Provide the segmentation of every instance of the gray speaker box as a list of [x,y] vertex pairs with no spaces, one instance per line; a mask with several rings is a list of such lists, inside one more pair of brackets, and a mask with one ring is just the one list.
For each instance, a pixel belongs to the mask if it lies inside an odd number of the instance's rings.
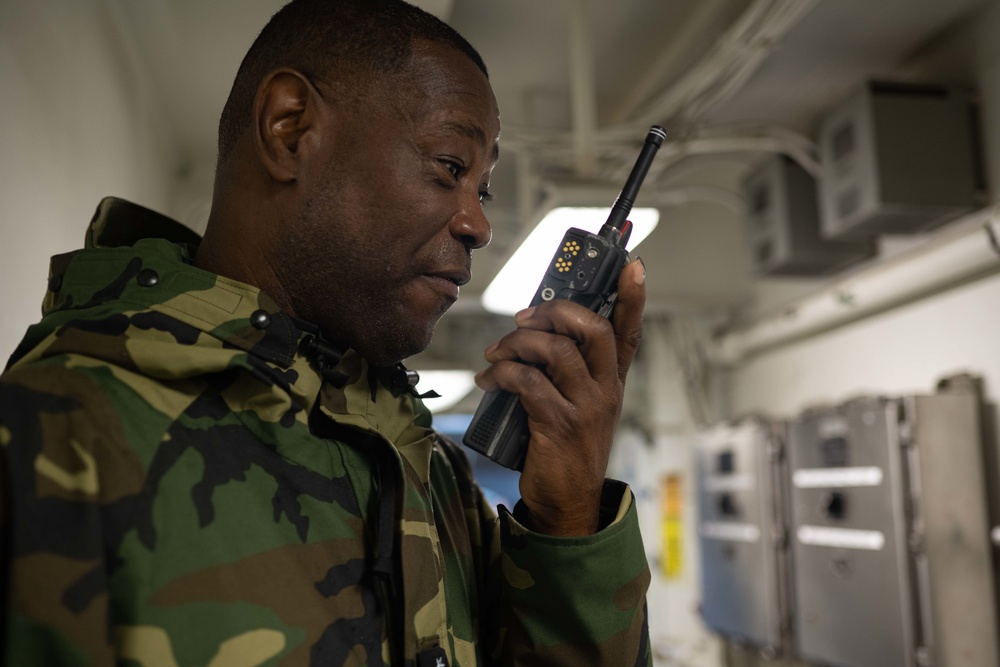
[[814,276],[834,273],[872,256],[876,249],[871,241],[851,242],[828,241],[821,236],[816,182],[804,169],[788,157],[776,155],[768,159],[746,177],[742,186],[747,208],[744,217],[750,263],[756,275],[787,275]]
[[858,240],[885,233],[912,233],[928,229],[975,209],[978,175],[974,111],[968,91],[953,86],[868,82],[823,118],[818,131],[823,174],[820,180],[821,227],[825,238],[839,240]]

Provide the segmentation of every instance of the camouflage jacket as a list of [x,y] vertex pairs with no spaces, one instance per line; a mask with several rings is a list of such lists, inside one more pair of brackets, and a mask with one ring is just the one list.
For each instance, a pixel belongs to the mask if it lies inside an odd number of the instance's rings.
[[649,577],[630,492],[618,482],[605,486],[603,530],[591,538],[555,538],[530,532],[501,506],[499,518],[485,502],[458,447],[431,431],[427,409],[391,377],[393,369],[373,368],[351,350],[342,354],[326,345],[316,328],[287,316],[260,290],[198,269],[189,263],[197,237],[167,218],[120,200],[107,199],[98,207],[83,250],[54,257],[41,322],[29,329],[0,382],[0,652],[8,665],[428,665],[650,665],[644,602]]

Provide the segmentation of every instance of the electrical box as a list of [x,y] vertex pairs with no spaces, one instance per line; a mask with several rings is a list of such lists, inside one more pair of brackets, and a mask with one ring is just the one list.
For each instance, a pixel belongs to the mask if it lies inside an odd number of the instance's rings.
[[820,181],[822,230],[825,237],[838,240],[856,240],[884,233],[910,233],[930,228],[973,209],[976,205],[977,175],[974,114],[966,92],[947,86],[869,82],[822,120],[819,131],[822,174]]
[[789,423],[788,456],[791,504],[790,538],[794,565],[793,622],[797,652],[807,660],[844,667],[994,667],[998,665],[997,622],[981,449],[978,393],[968,384],[959,382],[933,395],[895,399],[860,398],[834,408],[814,410]]
[[714,631],[737,642],[755,645],[767,657],[787,652],[788,624],[786,548],[784,510],[782,432],[781,424],[758,418],[747,418],[736,422],[720,425],[699,434],[698,465],[702,593],[701,612],[706,625]]
[[746,208],[744,219],[751,265],[757,275],[820,275],[834,273],[873,255],[875,250],[872,241],[844,242],[825,240],[821,234],[816,182],[804,169],[786,156],[776,155],[767,160],[744,180],[743,191]]

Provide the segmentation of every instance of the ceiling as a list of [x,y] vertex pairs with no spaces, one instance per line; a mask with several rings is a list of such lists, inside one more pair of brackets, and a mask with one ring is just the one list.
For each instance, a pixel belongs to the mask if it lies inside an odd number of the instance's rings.
[[[542,182],[601,184],[614,196],[651,121],[665,125],[675,145],[665,147],[638,201],[661,206],[661,225],[638,250],[648,268],[650,311],[717,311],[748,303],[752,297],[767,299],[767,287],[782,295],[809,282],[752,281],[744,255],[738,192],[746,170],[765,154],[754,147],[786,146],[808,157],[810,136],[820,114],[868,76],[917,76],[944,68],[952,79],[970,76],[970,54],[940,53],[932,47],[982,1],[978,0],[496,0],[427,0],[418,3],[441,15],[478,48],[487,63],[504,124],[503,159],[493,178],[498,200],[489,207],[495,242],[476,255],[475,277],[452,314],[442,321],[468,340],[468,331],[507,326],[490,318],[491,327],[474,327],[465,321],[483,317],[477,298],[532,222]],[[178,193],[210,192],[217,119],[243,53],[271,14],[282,4],[280,0],[102,0],[121,32],[124,46],[150,77],[182,159],[177,174],[200,181]],[[750,150],[731,150],[734,137]],[[591,58],[571,57],[574,48]]]

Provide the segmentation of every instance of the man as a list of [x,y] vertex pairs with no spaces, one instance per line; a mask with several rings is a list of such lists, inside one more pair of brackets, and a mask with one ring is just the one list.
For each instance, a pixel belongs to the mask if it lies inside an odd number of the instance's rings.
[[402,2],[296,0],[273,18],[244,59],[220,122],[220,151],[212,213],[203,241],[160,215],[120,200],[104,200],[89,227],[87,249],[54,258],[42,322],[29,329],[0,385],[0,438],[4,549],[3,656],[10,665],[138,664],[143,665],[641,665],[650,662],[644,605],[648,575],[629,491],[603,479],[627,371],[638,343],[643,297],[641,264],[625,267],[613,325],[572,303],[552,302],[518,315],[516,330],[489,347],[479,384],[517,392],[530,416],[531,439],[514,514],[487,508],[458,447],[436,435],[400,361],[428,345],[436,322],[469,279],[472,251],[488,243],[491,230],[481,208],[498,155],[499,115],[483,63],[472,47],[443,23]]

